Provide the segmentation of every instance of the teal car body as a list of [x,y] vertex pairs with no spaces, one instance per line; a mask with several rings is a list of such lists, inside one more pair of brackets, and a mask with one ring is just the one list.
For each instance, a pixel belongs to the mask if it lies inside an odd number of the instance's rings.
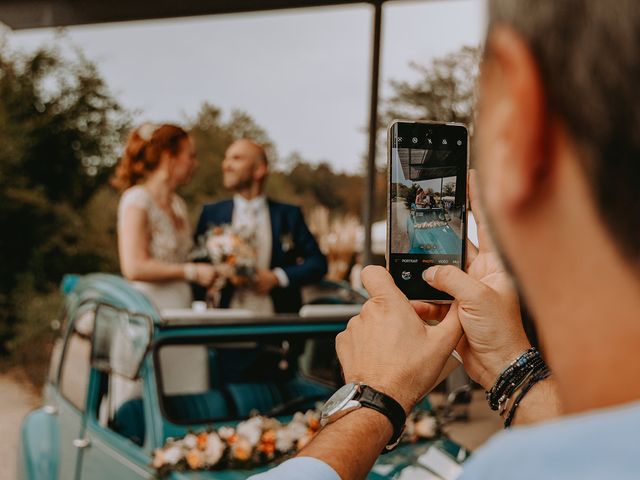
[[[195,325],[191,322],[167,322],[146,298],[120,277],[103,274],[94,274],[81,277],[67,277],[64,282],[65,306],[61,321],[61,334],[53,350],[48,380],[44,388],[44,405],[30,413],[23,422],[18,457],[18,480],[116,479],[125,480],[158,478],[157,472],[151,465],[154,450],[162,446],[169,437],[181,437],[189,432],[237,424],[243,414],[246,418],[249,407],[240,415],[240,403],[253,395],[257,406],[263,399],[260,392],[268,390],[270,382],[257,380],[249,397],[236,396],[236,418],[207,418],[208,412],[192,413],[189,409],[194,398],[202,399],[202,395],[170,395],[165,391],[159,365],[162,348],[168,345],[187,345],[205,338],[209,344],[232,338],[236,345],[276,338],[299,339],[331,339],[346,326],[347,318],[324,318],[276,317],[261,319],[220,318]],[[127,354],[132,361],[131,365],[117,365],[117,358],[99,357],[104,350],[104,335],[98,332],[108,323],[100,321],[102,312],[113,313],[127,325],[131,340]],[[369,476],[369,480],[395,478],[405,466],[415,464],[417,457],[429,447],[429,442],[402,445],[393,452],[381,457]],[[269,467],[248,470],[224,470],[169,473],[167,479],[214,479],[225,480],[244,479]],[[138,387],[137,393],[110,413],[111,392],[115,392],[117,371],[130,372],[129,383]],[[309,400],[294,398],[291,406],[308,408],[310,402],[328,396],[332,391],[312,383],[295,372],[287,384],[313,392]],[[445,439],[437,440],[439,447],[458,459],[467,454],[457,444]],[[182,411],[181,422],[170,410],[177,400]],[[282,411],[281,420],[286,421],[288,412]]]

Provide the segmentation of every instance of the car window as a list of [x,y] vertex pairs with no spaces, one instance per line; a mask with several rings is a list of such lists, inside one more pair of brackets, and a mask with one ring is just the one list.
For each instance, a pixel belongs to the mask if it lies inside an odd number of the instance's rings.
[[142,389],[142,379],[133,380],[111,372],[101,372],[101,387],[99,392],[97,415],[98,422],[102,427],[107,428],[141,446],[143,445],[145,437],[145,421],[143,412]]
[[65,329],[68,319],[68,309],[64,308],[58,320],[58,335],[54,341],[49,368],[48,377],[49,382],[53,384],[57,383],[59,369],[64,343],[64,337]]
[[86,397],[89,378],[91,355],[91,337],[95,315],[95,305],[84,305],[79,308],[74,320],[72,329],[67,338],[60,373],[59,389],[62,395],[77,408],[81,411],[85,411]]
[[142,396],[142,379],[138,377],[140,368],[146,354],[151,334],[151,321],[148,317],[106,304],[100,304],[97,308],[93,322],[79,323],[81,329],[88,328],[88,323],[93,324],[93,346],[91,366],[99,377],[99,386],[96,400],[91,403],[97,407],[91,414],[95,416],[100,426],[111,430],[142,447],[145,437],[145,427]]
[[334,345],[335,333],[322,333],[315,336],[270,336],[259,340],[252,336],[251,341],[240,341],[236,338],[228,341],[162,344],[156,348],[155,355],[158,384],[160,388],[163,413],[171,422],[179,424],[200,424],[215,421],[244,419],[255,413],[279,416],[313,408],[317,402],[325,400],[342,384]]

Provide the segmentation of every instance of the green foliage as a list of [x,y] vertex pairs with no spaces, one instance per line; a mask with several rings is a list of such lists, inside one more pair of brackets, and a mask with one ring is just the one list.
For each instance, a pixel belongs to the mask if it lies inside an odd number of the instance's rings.
[[[272,171],[269,177],[266,190],[269,197],[279,201],[296,204],[302,207],[303,211],[309,212],[316,207],[321,206],[328,208],[331,214],[361,216],[364,191],[364,178],[360,175],[335,172],[327,163],[313,164],[296,153],[284,160],[287,169]],[[380,173],[377,183],[378,200],[376,211],[376,218],[384,218],[386,205],[385,187],[386,181],[386,176]]]
[[[14,343],[33,338],[33,328],[40,322],[48,323],[42,316],[48,308],[37,306],[56,291],[58,282],[65,272],[82,273],[97,270],[113,270],[114,263],[96,231],[95,220],[104,211],[104,205],[96,205],[95,194],[106,182],[117,159],[124,132],[128,127],[129,117],[112,97],[93,65],[78,54],[69,59],[55,50],[40,50],[30,54],[9,53],[4,48],[0,54],[0,143],[0,212],[0,250],[3,254],[3,264],[0,270],[0,340],[15,336]],[[30,302],[24,300],[25,291],[34,300]]]
[[41,385],[46,376],[52,345],[56,334],[52,327],[54,321],[58,318],[62,305],[62,296],[56,291],[41,293],[33,284],[33,277],[26,275],[20,279],[13,298],[15,309],[16,321],[13,338],[7,343],[14,364],[25,367],[24,372],[34,385]]
[[409,188],[405,186],[406,185],[399,183],[397,183],[392,185],[392,189],[391,198],[392,200],[399,199],[406,199],[409,194]]
[[475,100],[476,83],[481,55],[480,48],[465,46],[459,50],[440,58],[436,58],[428,65],[410,64],[419,73],[419,79],[413,82],[397,80],[392,80],[391,85],[393,92],[392,96],[386,101],[386,107],[383,116],[387,125],[394,118],[413,120],[428,120],[454,122],[460,122],[472,127],[473,123],[473,111]]
[[410,209],[411,207],[415,202],[419,188],[420,188],[418,184],[412,184],[412,186],[408,188],[407,189],[404,198],[404,203],[407,208]]
[[446,196],[454,196],[455,194],[455,182],[449,182],[444,185],[443,190],[443,195]]

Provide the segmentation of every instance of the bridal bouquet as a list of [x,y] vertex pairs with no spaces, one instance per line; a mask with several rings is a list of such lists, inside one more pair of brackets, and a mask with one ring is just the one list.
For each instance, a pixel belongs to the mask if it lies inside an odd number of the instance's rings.
[[253,232],[242,228],[235,228],[230,225],[219,225],[211,228],[199,238],[199,248],[196,255],[201,258],[207,258],[210,262],[219,267],[220,275],[214,287],[219,290],[229,281],[236,286],[245,286],[253,279],[256,269],[257,252],[253,246]]

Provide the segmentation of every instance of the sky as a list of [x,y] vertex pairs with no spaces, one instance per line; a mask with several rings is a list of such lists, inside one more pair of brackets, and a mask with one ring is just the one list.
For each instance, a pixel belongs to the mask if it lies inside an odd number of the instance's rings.
[[[66,41],[80,47],[87,58],[95,62],[114,95],[125,108],[136,111],[135,121],[168,121],[180,123],[195,115],[204,100],[221,108],[228,114],[232,108],[246,111],[266,130],[276,145],[279,157],[284,158],[295,151],[311,162],[328,161],[337,171],[360,172],[367,145],[371,30],[373,7],[366,5],[351,6],[106,24],[66,28]],[[434,1],[417,0],[392,2],[384,5],[381,71],[381,98],[390,95],[389,80],[415,80],[416,74],[408,67],[411,60],[425,65],[435,57],[442,56],[465,45],[478,45],[483,40],[486,18],[484,0],[452,0]],[[13,49],[29,50],[56,42],[56,29],[42,29],[10,32],[6,38]]]

